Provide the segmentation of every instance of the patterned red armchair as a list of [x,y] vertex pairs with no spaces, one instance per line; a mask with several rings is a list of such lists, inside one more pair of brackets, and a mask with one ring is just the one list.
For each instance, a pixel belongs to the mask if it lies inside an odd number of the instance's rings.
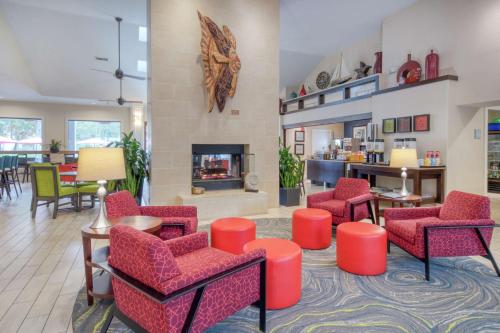
[[186,235],[196,232],[198,223],[197,216],[197,208],[194,206],[139,206],[129,191],[119,191],[108,195],[105,200],[107,215],[110,218],[126,216],[136,216],[140,215],[161,217],[163,221],[162,227],[156,235],[162,239],[169,239]]
[[500,277],[500,271],[488,247],[492,237],[493,227],[498,226],[490,217],[490,202],[488,197],[456,191],[451,191],[441,207],[405,208],[398,208],[386,209],[384,214],[386,230],[388,234],[388,252],[390,248],[390,241],[404,250],[421,260],[425,263],[425,270],[426,280],[430,279],[430,257],[472,256],[477,255],[485,256],[491,260],[496,272]]
[[368,181],[364,179],[350,178],[340,178],[338,181],[334,190],[308,195],[307,200],[307,207],[323,209],[329,211],[332,215],[332,220],[333,224],[338,225],[345,222],[354,221],[358,221],[370,217],[373,224],[375,221],[370,201],[374,198],[370,193],[370,187]]
[[240,255],[236,255],[209,247],[207,233],[197,233],[165,241],[155,236],[134,229],[128,226],[118,225],[110,230],[110,254],[108,263],[100,263],[101,268],[111,274],[115,301],[113,311],[104,324],[103,330],[105,333],[114,315],[136,332],[201,332],[247,306],[254,304],[260,307],[259,325],[261,330],[265,332],[265,250],[259,249]]

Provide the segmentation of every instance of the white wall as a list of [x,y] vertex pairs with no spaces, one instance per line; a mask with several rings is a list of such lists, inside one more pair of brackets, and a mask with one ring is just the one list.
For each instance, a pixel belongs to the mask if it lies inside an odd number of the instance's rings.
[[61,140],[67,146],[67,120],[85,120],[120,121],[122,133],[130,131],[130,112],[129,108],[113,107],[85,106],[62,104],[16,102],[0,101],[0,117],[35,118],[41,118],[43,123],[43,143],[49,143],[51,139]]

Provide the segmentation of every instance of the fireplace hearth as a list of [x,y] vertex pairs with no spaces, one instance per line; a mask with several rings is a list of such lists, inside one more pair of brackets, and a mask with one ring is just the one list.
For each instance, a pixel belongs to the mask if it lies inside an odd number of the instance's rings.
[[238,189],[243,188],[244,182],[243,176],[244,174],[244,145],[234,144],[194,144],[192,147],[192,185],[198,187],[203,187],[207,190]]

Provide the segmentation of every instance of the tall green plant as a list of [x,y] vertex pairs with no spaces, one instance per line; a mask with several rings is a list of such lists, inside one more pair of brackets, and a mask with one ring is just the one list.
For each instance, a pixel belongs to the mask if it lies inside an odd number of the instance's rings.
[[293,188],[297,187],[302,180],[304,172],[304,165],[301,160],[300,157],[290,152],[290,147],[287,147],[283,144],[280,145],[279,156],[280,156],[279,165],[280,187],[285,188]]
[[118,189],[123,190],[127,190],[135,197],[137,197],[143,179],[149,179],[149,156],[146,151],[142,148],[141,143],[133,136],[133,132],[128,133],[130,134],[122,133],[122,140],[109,144],[109,146],[116,147],[120,147],[124,150],[126,178],[118,184]]

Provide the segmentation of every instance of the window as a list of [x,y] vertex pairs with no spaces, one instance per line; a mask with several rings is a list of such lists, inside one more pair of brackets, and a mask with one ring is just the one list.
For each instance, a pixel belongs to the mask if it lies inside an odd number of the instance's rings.
[[0,150],[4,151],[7,150],[41,150],[42,146],[42,119],[24,118],[0,118]]
[[94,121],[72,120],[68,120],[68,145],[67,149],[72,150],[77,150],[84,147],[106,147],[109,143],[120,140],[121,124],[119,121]]
[[137,63],[137,71],[140,72],[146,73],[147,71],[147,61],[143,60],[138,60]]

